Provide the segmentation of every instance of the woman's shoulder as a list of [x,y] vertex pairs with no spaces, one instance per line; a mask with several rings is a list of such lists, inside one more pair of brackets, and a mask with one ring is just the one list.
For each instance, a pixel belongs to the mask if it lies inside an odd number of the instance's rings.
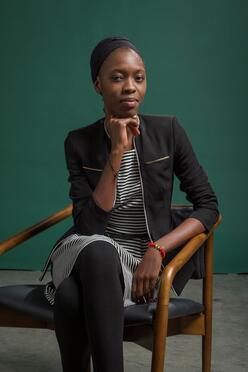
[[182,128],[176,115],[168,115],[148,114],[141,114],[139,115],[143,124],[147,129],[147,130],[154,131],[158,130],[164,132],[165,134],[174,133],[175,130],[176,132],[178,128]]
[[87,150],[90,145],[95,144],[95,147],[96,146],[103,141],[105,134],[104,125],[104,120],[105,119],[101,118],[91,124],[80,127],[69,131],[64,140],[64,144],[66,148],[82,149]]
[[82,135],[83,136],[87,134],[92,132],[97,131],[101,128],[101,129],[103,128],[103,124],[104,118],[101,118],[92,123],[84,125],[84,126],[73,129],[68,132],[67,137],[77,137]]

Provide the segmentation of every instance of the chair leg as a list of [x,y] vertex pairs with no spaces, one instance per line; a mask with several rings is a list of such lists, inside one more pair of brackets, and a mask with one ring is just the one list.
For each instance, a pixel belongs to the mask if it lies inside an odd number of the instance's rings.
[[205,336],[202,336],[202,372],[211,372],[211,358],[212,336],[212,309],[213,287],[213,274],[212,270],[213,270],[212,266],[213,258],[213,233],[209,238],[206,245],[205,250],[205,265],[206,273],[205,277],[203,281],[203,302],[205,310]]
[[151,368],[151,372],[163,372],[164,370],[164,364],[166,348],[166,342],[168,323],[168,306],[162,305],[161,304],[160,309],[157,308],[156,312],[154,330],[153,340],[152,363]]
[[202,336],[202,372],[211,372],[211,355],[212,341],[211,322],[210,324],[206,324],[205,335],[206,336]]
[[212,310],[211,306],[207,306],[208,308],[205,314],[205,336],[202,336],[202,372],[211,372],[211,359],[212,339]]

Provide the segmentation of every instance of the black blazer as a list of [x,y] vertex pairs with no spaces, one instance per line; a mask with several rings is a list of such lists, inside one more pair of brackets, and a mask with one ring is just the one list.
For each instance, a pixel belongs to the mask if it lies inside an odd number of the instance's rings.
[[[218,217],[218,208],[217,199],[209,182],[206,174],[199,163],[193,150],[190,142],[184,130],[178,122],[177,118],[173,116],[164,116],[139,114],[140,124],[140,135],[134,138],[134,145],[137,151],[144,202],[147,230],[151,240],[155,241],[170,231],[173,227],[171,212],[171,204],[174,174],[180,179],[180,190],[186,193],[187,200],[194,206],[189,216],[197,219],[202,222],[208,232]],[[104,126],[104,117],[94,123],[85,127],[70,131],[65,140],[65,155],[69,176],[68,180],[71,184],[69,195],[73,202],[73,215],[74,225],[61,237],[56,242],[51,253],[57,248],[62,239],[75,232],[86,235],[103,234],[112,211],[105,211],[96,204],[92,196],[92,192],[96,186],[107,161],[111,148],[111,139],[107,136]],[[184,278],[182,283],[179,283],[178,292],[183,288],[189,278]],[[50,254],[45,265],[46,270],[50,262]]]

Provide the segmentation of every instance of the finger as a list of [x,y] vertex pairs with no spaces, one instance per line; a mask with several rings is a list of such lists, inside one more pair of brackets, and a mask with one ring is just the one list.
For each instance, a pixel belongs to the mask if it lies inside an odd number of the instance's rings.
[[147,290],[147,294],[146,292],[148,302],[150,302],[152,295],[153,288],[152,287],[151,280],[149,280],[149,284],[147,285],[148,289]]
[[148,279],[144,279],[143,282],[143,288],[144,294],[145,294],[149,293],[150,289],[150,280]]
[[144,282],[143,278],[138,278],[137,280],[136,295],[137,298],[140,298],[145,294],[144,289]]
[[134,117],[133,118],[139,123],[139,118],[137,114],[136,114],[132,116]]
[[138,123],[128,123],[126,126],[128,131],[129,128],[130,130],[134,136],[136,136],[140,134],[139,125]]
[[155,289],[151,289],[153,290],[150,290],[149,294],[150,298],[150,301],[148,302],[152,302],[154,297]]
[[128,118],[121,119],[127,124],[125,125],[137,125],[135,126],[139,125],[139,122],[137,118],[132,117],[128,117]]
[[154,289],[152,289],[148,292],[147,297],[149,303],[153,302],[154,294]]
[[154,290],[157,282],[157,278],[153,278],[155,279],[150,280],[150,290]]
[[138,125],[139,125],[139,121],[138,118],[134,117],[130,117],[123,119],[128,123],[132,123]]
[[131,294],[131,298],[134,302],[135,301],[137,300],[136,293],[137,286],[136,282],[136,278],[134,276],[133,278],[132,285]]
[[134,129],[139,127],[139,122],[138,124],[137,120],[132,117],[126,118],[121,118],[115,117],[112,115],[113,116],[108,116],[107,122],[111,125],[117,124],[123,126],[121,127],[125,127],[127,130],[129,127],[133,135],[137,135],[137,130]]
[[148,304],[149,302],[150,304],[152,296],[151,291],[149,291],[146,296]]
[[134,129],[139,129],[139,124],[135,123],[127,123],[126,126],[127,128]]
[[134,132],[133,135],[136,136],[140,135],[140,131],[139,128],[134,128]]
[[127,132],[130,133],[134,136],[136,136],[140,134],[140,133],[139,129],[134,127],[129,126],[125,127],[127,128]]

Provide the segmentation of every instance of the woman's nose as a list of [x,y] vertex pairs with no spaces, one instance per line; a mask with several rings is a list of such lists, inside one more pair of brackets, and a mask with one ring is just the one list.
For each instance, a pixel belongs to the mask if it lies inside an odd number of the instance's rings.
[[136,89],[132,79],[130,78],[131,79],[127,79],[124,84],[123,87],[123,91],[126,92],[134,92]]

